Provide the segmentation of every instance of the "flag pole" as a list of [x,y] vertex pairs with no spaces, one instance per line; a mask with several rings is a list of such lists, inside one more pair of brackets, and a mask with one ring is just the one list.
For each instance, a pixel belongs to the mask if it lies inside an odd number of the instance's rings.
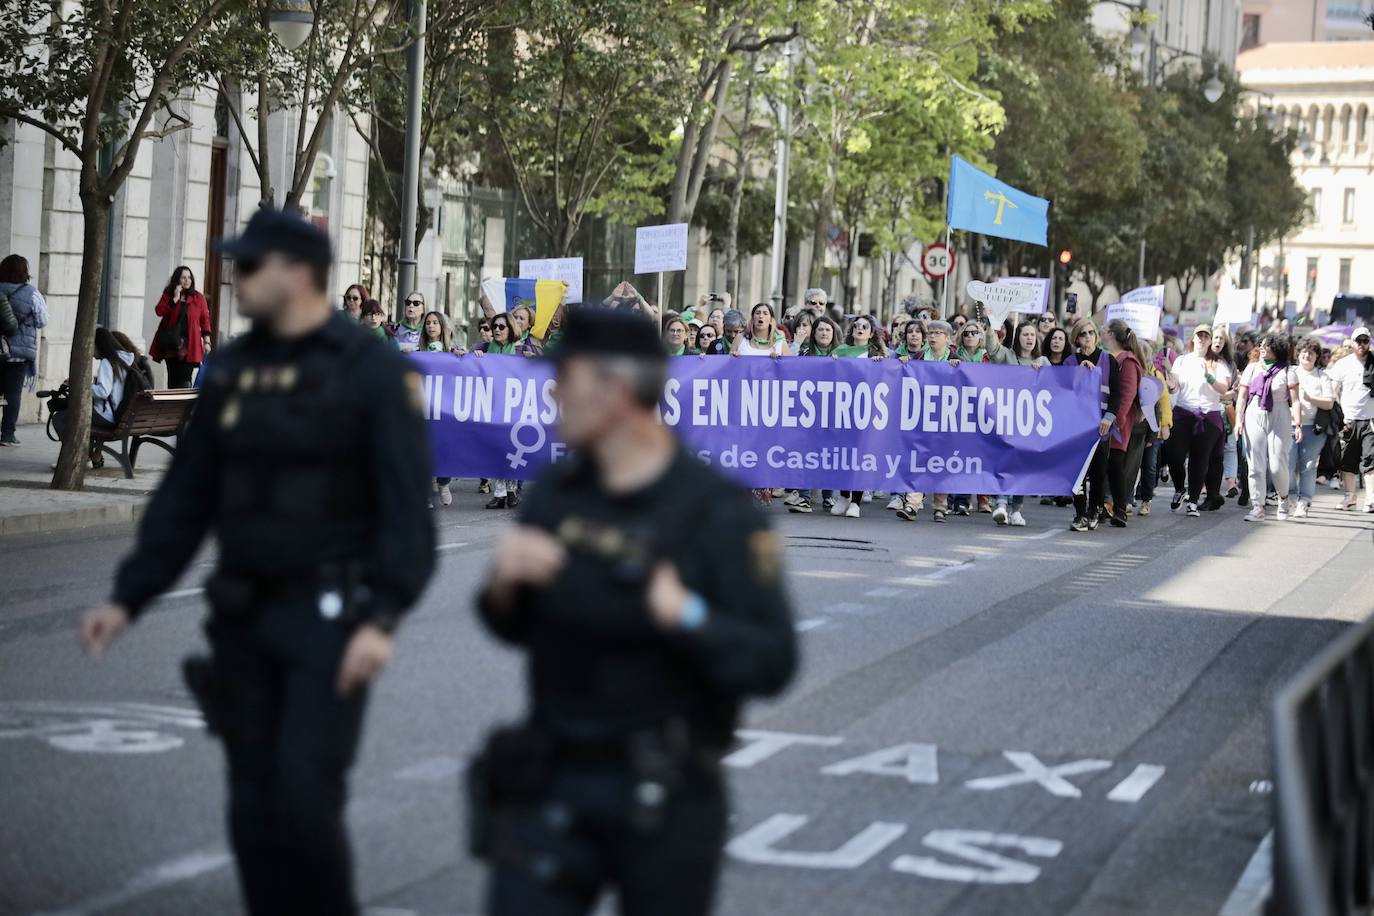
[[951,241],[952,227],[947,224],[947,229],[945,243],[947,255],[950,259],[950,269],[946,274],[944,280],[942,318],[947,320],[949,316],[949,290],[951,279],[951,274],[955,273],[957,266],[952,249],[950,247]]

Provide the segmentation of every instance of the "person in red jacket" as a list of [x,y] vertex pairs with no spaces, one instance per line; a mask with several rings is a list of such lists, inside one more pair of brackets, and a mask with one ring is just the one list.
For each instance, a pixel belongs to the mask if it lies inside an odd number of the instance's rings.
[[1138,389],[1143,370],[1140,345],[1132,329],[1123,320],[1115,319],[1107,323],[1103,337],[1104,345],[1120,367],[1120,404],[1109,432],[1108,484],[1112,499],[1112,511],[1108,521],[1114,527],[1126,527],[1126,509],[1134,482],[1126,480],[1125,461],[1134,426],[1141,415],[1139,404]]
[[150,354],[153,359],[162,361],[167,366],[168,388],[191,388],[193,374],[211,348],[211,325],[208,304],[204,296],[196,289],[194,276],[189,267],[183,265],[175,269],[155,309],[155,313],[161,320],[150,347]]

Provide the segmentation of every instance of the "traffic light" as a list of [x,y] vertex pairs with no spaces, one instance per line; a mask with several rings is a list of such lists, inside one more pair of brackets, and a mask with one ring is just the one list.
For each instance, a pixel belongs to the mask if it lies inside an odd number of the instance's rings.
[[1070,249],[1063,249],[1059,254],[1058,259],[1060,264],[1066,267],[1072,262],[1073,255]]

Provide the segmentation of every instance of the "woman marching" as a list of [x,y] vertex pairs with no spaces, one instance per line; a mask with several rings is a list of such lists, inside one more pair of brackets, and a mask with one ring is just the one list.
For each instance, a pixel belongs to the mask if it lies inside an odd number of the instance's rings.
[[1222,396],[1229,391],[1232,375],[1229,365],[1223,360],[1213,358],[1210,326],[1205,324],[1194,329],[1192,352],[1179,357],[1169,369],[1169,388],[1175,392],[1173,431],[1165,452],[1175,490],[1170,511],[1178,511],[1182,504],[1188,517],[1198,517],[1201,492],[1205,482],[1211,494],[1220,488],[1222,470],[1219,456],[1215,456],[1216,445],[1224,436],[1223,405]]
[[[829,317],[819,316],[812,320],[807,340],[800,347],[799,356],[834,357],[836,349],[840,346],[840,332],[838,327]],[[789,513],[810,514],[814,509],[810,496],[813,491],[801,490],[790,491],[785,500]],[[836,504],[833,490],[821,490],[822,511],[832,511]]]
[[1112,499],[1112,506],[1109,521],[1112,527],[1127,527],[1127,509],[1135,479],[1127,479],[1127,456],[1134,438],[1138,447],[1143,448],[1144,432],[1137,429],[1143,422],[1139,399],[1139,388],[1145,361],[1142,357],[1139,343],[1132,329],[1123,320],[1115,319],[1107,323],[1104,339],[1107,349],[1118,366],[1119,390],[1118,408],[1109,433],[1108,481]]
[[[790,354],[785,338],[779,329],[771,304],[758,302],[751,311],[749,325],[745,333],[734,336],[731,352],[734,356],[772,357],[776,359]],[[756,500],[760,505],[770,505],[773,497],[772,488],[754,488],[753,493]]]
[[1065,363],[1099,373],[1101,397],[1099,407],[1102,413],[1099,425],[1099,441],[1092,455],[1079,492],[1074,495],[1075,517],[1069,528],[1074,531],[1082,532],[1096,529],[1104,511],[1108,478],[1107,472],[1111,448],[1108,439],[1108,435],[1117,416],[1120,404],[1120,365],[1100,345],[1096,326],[1090,318],[1080,318],[1073,325],[1070,334],[1075,350]]
[[[876,326],[873,320],[867,316],[858,316],[851,324],[849,334],[845,345],[835,349],[832,355],[839,358],[855,358],[880,360],[886,357],[886,352],[876,332]],[[832,515],[853,518],[860,518],[860,508],[864,495],[862,491],[842,491],[840,492],[841,500],[830,510]]]
[[[1037,322],[1024,321],[1015,327],[1011,335],[1009,346],[999,346],[995,352],[989,347],[989,361],[1007,365],[1016,365],[1039,369],[1047,363],[1040,351],[1040,337]],[[992,515],[994,523],[999,526],[1025,527],[1026,523],[1021,511],[1024,501],[1024,494],[1003,494],[996,498]],[[989,334],[989,341],[995,340],[995,334]]]
[[1321,342],[1310,336],[1299,345],[1297,373],[1299,384],[1299,396],[1298,400],[1300,433],[1291,452],[1290,473],[1297,491],[1297,503],[1293,513],[1294,518],[1307,518],[1315,493],[1318,462],[1333,424],[1329,414],[1334,404],[1334,391],[1330,379],[1320,366]]
[[1301,441],[1302,433],[1301,418],[1293,414],[1292,405],[1298,402],[1300,386],[1299,377],[1291,362],[1287,337],[1271,334],[1263,338],[1258,345],[1259,359],[1247,366],[1240,378],[1237,397],[1237,427],[1244,431],[1244,442],[1247,449],[1249,486],[1253,505],[1245,520],[1259,523],[1265,519],[1265,493],[1267,480],[1272,480],[1278,499],[1276,520],[1287,521],[1290,480],[1290,452],[1294,440]]
[[153,338],[150,354],[153,359],[164,362],[167,370],[167,384],[169,388],[191,388],[193,374],[211,348],[211,326],[208,305],[203,295],[196,289],[194,276],[190,268],[183,265],[175,269],[155,308],[155,313],[161,320]]
[[[436,353],[451,353],[455,355],[465,354],[465,349],[453,343],[451,328],[447,317],[437,311],[430,311],[424,315],[421,321],[421,335],[418,347],[419,352]],[[438,494],[440,505],[446,508],[452,505],[453,499],[451,488],[452,477],[438,477],[433,480],[433,491]]]

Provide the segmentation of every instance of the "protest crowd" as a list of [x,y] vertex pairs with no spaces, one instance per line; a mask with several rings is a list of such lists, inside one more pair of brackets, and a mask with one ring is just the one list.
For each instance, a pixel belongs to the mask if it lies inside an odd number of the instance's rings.
[[[1171,511],[1193,517],[1230,506],[1244,510],[1247,522],[1307,517],[1319,486],[1339,491],[1343,510],[1374,513],[1374,364],[1369,353],[1369,330],[1360,326],[1333,342],[1287,320],[1261,316],[1264,330],[1242,329],[1233,335],[1226,324],[1164,327],[1154,340],[1141,340],[1125,321],[1080,317],[1060,322],[1052,312],[1010,316],[995,328],[979,302],[962,305],[943,318],[935,306],[910,300],[887,325],[871,314],[844,315],[822,289],[807,289],[802,302],[777,314],[771,303],[758,303],[746,312],[734,307],[729,293],[708,293],[682,312],[662,312],[625,281],[599,306],[637,311],[661,325],[663,345],[671,358],[702,359],[716,356],[928,361],[1031,367],[1070,366],[1101,373],[1099,439],[1076,493],[1040,493],[1040,504],[1073,510],[1069,526],[1075,533],[1128,525],[1130,517],[1149,517],[1158,491]],[[534,302],[516,302],[506,310],[485,291],[475,340],[458,340],[445,314],[427,310],[421,294],[406,296],[400,321],[388,325],[381,305],[355,285],[343,305],[376,333],[404,351],[449,352],[459,356],[510,355],[533,357],[558,346],[565,305],[549,310],[548,326],[536,329]],[[1024,495],[993,493],[902,493],[756,488],[754,497],[764,506],[780,498],[790,513],[858,518],[866,505],[883,505],[902,521],[916,522],[928,507],[932,522],[986,513],[997,526],[1025,527]],[[519,502],[519,480],[480,480],[479,492],[491,495],[487,509],[513,508]],[[451,479],[436,479],[437,504],[452,505]]]

